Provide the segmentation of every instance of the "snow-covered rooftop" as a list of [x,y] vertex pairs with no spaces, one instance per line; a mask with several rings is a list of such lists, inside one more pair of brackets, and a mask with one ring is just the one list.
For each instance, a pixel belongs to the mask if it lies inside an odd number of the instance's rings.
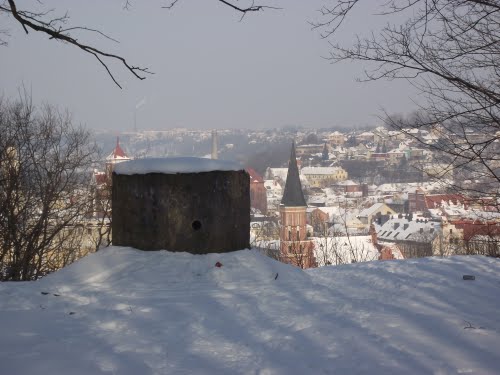
[[271,190],[282,191],[282,188],[278,181],[274,180],[264,180],[264,185],[266,189]]
[[365,131],[367,132],[364,132],[358,135],[361,136],[372,136],[374,135],[373,132],[369,131]]
[[155,173],[172,174],[181,173],[195,173],[215,171],[238,171],[243,169],[239,164],[231,161],[210,159],[191,157],[173,157],[171,158],[152,158],[138,159],[124,162],[116,165],[114,172],[118,174],[126,175]]
[[419,183],[388,183],[382,184],[377,187],[377,191],[384,193],[401,192],[410,192],[414,193],[417,189],[421,191],[427,192],[438,191],[442,190],[444,186],[449,185],[451,182],[445,179],[440,179],[442,180]]
[[433,212],[440,211],[447,216],[453,218],[458,218],[474,220],[481,221],[488,221],[493,220],[500,221],[500,213],[492,211],[486,211],[473,208],[465,208],[463,204],[455,204],[452,202],[447,202],[443,201],[440,208],[434,209]]
[[340,186],[355,186],[359,185],[359,184],[351,180],[345,180],[343,181],[337,181],[336,180],[335,185]]
[[307,203],[310,204],[316,204],[325,203],[326,199],[326,196],[324,195],[310,195],[307,200]]
[[410,241],[426,243],[431,242],[438,234],[440,227],[440,223],[426,220],[422,217],[413,217],[410,221],[410,217],[401,217],[403,218],[394,217],[386,222],[381,226],[376,226],[377,236],[380,241]]
[[119,141],[119,137],[117,137],[117,140],[115,148],[111,153],[111,154],[106,157],[107,162],[120,162],[128,160],[132,159],[124,152],[124,151],[121,147]]
[[311,211],[316,209],[320,210],[325,213],[328,214],[330,219],[337,215],[338,216],[345,213],[345,210],[337,206],[335,207],[313,207],[312,206]]
[[286,181],[288,170],[288,168],[268,168],[267,171],[271,178],[272,177],[279,178],[284,181]]
[[360,217],[368,217],[374,214],[385,206],[385,204],[383,203],[376,203],[371,206],[361,211],[359,214]]
[[335,174],[339,172],[339,171],[343,171],[343,169],[339,167],[303,167],[300,172],[305,175],[313,174],[314,175],[327,174],[325,175]]

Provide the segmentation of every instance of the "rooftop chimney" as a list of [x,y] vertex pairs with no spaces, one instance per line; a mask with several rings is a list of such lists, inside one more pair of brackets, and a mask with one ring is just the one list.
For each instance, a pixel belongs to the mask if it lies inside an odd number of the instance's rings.
[[211,159],[218,159],[217,139],[217,132],[216,130],[212,130],[212,140],[211,155]]

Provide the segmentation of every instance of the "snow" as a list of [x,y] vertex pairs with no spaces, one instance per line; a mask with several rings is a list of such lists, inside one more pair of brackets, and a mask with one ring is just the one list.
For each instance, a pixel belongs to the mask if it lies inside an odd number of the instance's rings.
[[371,236],[337,236],[313,237],[315,257],[319,265],[321,266],[325,265],[325,263],[334,265],[358,262],[364,262],[376,260],[378,259],[380,254],[377,248],[372,243]]
[[264,180],[264,184],[265,188],[268,190],[268,193],[272,193],[281,195],[282,193],[282,188],[278,181],[274,180]]
[[441,231],[440,222],[428,221],[422,217],[416,216],[412,218],[404,218],[394,217],[390,219],[381,226],[376,225],[377,236],[382,241],[410,241],[428,243],[434,240],[434,239]]
[[286,181],[288,170],[288,168],[269,168],[271,167],[267,168],[266,173],[269,177],[269,179],[278,178],[282,180],[282,181]]
[[[36,282],[22,283],[0,283],[0,361],[2,374],[299,374],[497,374],[500,367],[500,331],[499,310],[500,260],[486,257],[459,257],[361,263],[303,271],[265,257],[253,249],[223,254],[193,255],[185,253],[143,252],[128,248],[112,247],[86,257],[66,268]],[[463,274],[475,275],[475,281],[462,281]],[[220,268],[214,266],[217,261],[223,263]]]
[[338,167],[303,167],[301,170],[301,174],[306,175],[330,175],[345,171],[342,168]]
[[132,160],[115,165],[114,173],[125,175],[156,173],[172,174],[181,173],[195,173],[215,171],[238,171],[243,169],[238,163],[225,160],[217,160],[192,157],[174,157],[170,158],[148,158]]
[[355,186],[360,185],[351,180],[345,180],[343,181],[336,181],[335,184],[337,186]]
[[320,210],[325,213],[328,214],[330,221],[336,216],[345,216],[345,209],[341,208],[337,206],[330,206],[326,207],[312,208],[313,210],[317,209]]
[[484,221],[492,220],[493,221],[500,221],[500,213],[493,211],[486,211],[478,209],[472,208],[465,208],[463,204],[453,204],[453,202],[446,202],[442,201],[440,209],[432,212],[435,214],[440,210],[445,216],[450,217],[454,217],[473,220]]
[[368,217],[373,215],[378,211],[384,208],[385,204],[383,203],[376,203],[371,206],[361,211],[359,214],[360,217]]

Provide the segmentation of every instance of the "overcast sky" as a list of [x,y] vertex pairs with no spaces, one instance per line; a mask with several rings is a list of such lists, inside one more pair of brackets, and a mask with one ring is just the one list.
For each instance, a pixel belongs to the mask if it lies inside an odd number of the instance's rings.
[[[71,25],[96,28],[119,40],[119,44],[99,38],[91,33],[79,34],[82,42],[91,42],[127,58],[131,64],[149,67],[155,74],[142,81],[137,80],[119,66],[110,64],[123,88],[116,87],[95,59],[73,47],[52,41],[33,32],[26,36],[19,25],[0,17],[0,23],[10,30],[9,47],[0,47],[0,93],[7,97],[16,96],[21,85],[31,89],[34,101],[55,104],[72,112],[74,120],[93,129],[110,129],[119,132],[133,129],[135,111],[139,130],[154,129],[160,130],[178,127],[199,128],[256,128],[301,125],[310,127],[357,126],[380,123],[376,117],[382,107],[392,113],[410,112],[414,107],[411,99],[415,92],[407,82],[356,83],[365,67],[350,63],[331,64],[322,57],[328,55],[328,45],[307,22],[318,19],[320,6],[330,0],[277,0],[271,3],[284,9],[248,14],[240,23],[240,15],[214,0],[182,0],[171,10],[161,9],[162,1],[133,0],[131,10],[123,10],[121,0],[45,0],[43,8],[55,8],[58,15],[69,11]],[[362,8],[335,38],[347,43],[353,39],[356,32],[367,32],[373,26],[372,9]],[[18,8],[27,9],[34,0],[18,0]]]

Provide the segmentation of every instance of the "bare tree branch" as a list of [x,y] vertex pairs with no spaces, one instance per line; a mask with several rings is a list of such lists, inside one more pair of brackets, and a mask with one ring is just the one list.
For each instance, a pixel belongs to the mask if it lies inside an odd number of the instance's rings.
[[[457,172],[451,188],[475,195],[487,194],[500,205],[500,101],[500,2],[496,0],[389,0],[380,6],[378,17],[384,17],[388,24],[368,35],[358,36],[353,44],[347,46],[330,40],[331,52],[329,58],[333,63],[348,61],[363,62],[365,69],[362,81],[388,80],[401,79],[408,81],[420,91],[418,115],[409,122],[401,123],[396,120],[387,119],[388,125],[403,132],[412,139],[436,153],[436,157],[448,163]],[[321,9],[322,18],[312,26],[321,31],[321,35],[327,38],[333,35],[348,17],[352,16],[352,8],[362,0],[336,0],[333,7]],[[422,135],[432,132],[437,138],[431,142]],[[398,12],[398,18],[390,18]],[[472,181],[467,187],[464,181]]]
[[[53,39],[70,44],[95,57],[104,67],[108,74],[118,87],[122,88],[112,73],[104,59],[106,58],[120,62],[125,68],[137,78],[141,80],[145,79],[143,73],[152,74],[148,69],[129,64],[127,60],[121,56],[115,54],[109,53],[91,46],[80,42],[68,32],[72,30],[85,30],[97,32],[96,30],[83,27],[64,28],[58,25],[67,21],[68,17],[67,15],[44,22],[41,18],[44,14],[18,10],[14,0],[8,0],[8,4],[10,8],[4,6],[0,6],[0,11],[10,13],[22,26],[28,35],[29,29],[49,35],[51,40]],[[97,33],[104,36],[109,39],[114,40],[101,32]]]
[[[17,9],[17,0],[3,0],[0,4],[0,13],[2,12],[12,16],[22,27],[27,35],[31,31],[35,31],[48,35],[50,39],[56,40],[73,46],[94,57],[103,67],[112,80],[118,87],[122,88],[108,64],[109,62],[114,61],[120,64],[137,79],[141,80],[145,79],[147,74],[153,74],[148,68],[132,65],[127,59],[120,55],[109,52],[80,41],[70,32],[81,31],[87,31],[95,33],[111,41],[119,42],[102,31],[93,28],[82,26],[75,26],[67,27],[63,26],[69,21],[69,15],[65,14],[59,17],[48,17],[52,10],[41,12],[34,12],[27,10],[23,10]],[[266,9],[278,9],[280,8],[264,5],[254,5],[253,2],[248,6],[238,6],[234,2],[227,0],[216,0],[221,3],[243,14],[242,17],[249,12],[254,12]],[[168,4],[161,7],[169,9],[176,5],[179,0],[169,0]],[[125,0],[122,8],[127,10],[131,8],[131,0]],[[0,47],[8,44],[4,39],[0,38]],[[0,35],[7,35],[6,31],[0,30]]]
[[172,0],[168,5],[162,6],[162,8],[169,9],[173,8],[177,3],[180,0]]
[[238,11],[244,14],[249,12],[253,12],[260,11],[266,9],[281,9],[281,8],[270,6],[258,5],[254,5],[252,1],[252,5],[245,7],[240,7],[229,1],[223,0],[217,0],[221,3],[230,7],[237,11]]
[[1,30],[0,28],[0,46],[7,46],[8,44],[8,42],[4,39],[3,39],[2,35],[6,36],[7,37],[9,36],[8,32],[5,30]]

